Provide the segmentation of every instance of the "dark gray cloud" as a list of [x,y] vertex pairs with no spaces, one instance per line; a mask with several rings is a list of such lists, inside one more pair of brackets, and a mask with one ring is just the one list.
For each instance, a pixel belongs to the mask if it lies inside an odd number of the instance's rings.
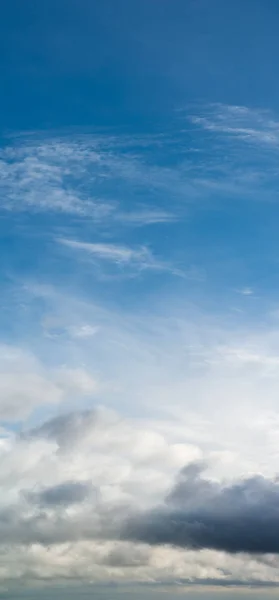
[[71,506],[70,505],[83,502],[90,495],[93,490],[92,484],[89,482],[85,482],[67,481],[69,482],[64,482],[58,485],[45,488],[37,492],[28,493],[27,499],[46,507]]
[[[140,513],[135,511],[129,506],[111,504],[107,506],[100,504],[88,503],[81,505],[92,489],[88,483],[70,482],[42,490],[37,493],[37,509],[32,516],[18,513],[17,508],[0,511],[0,544],[17,543],[29,544],[35,542],[47,545],[72,541],[95,539],[140,542],[150,545],[162,545],[166,544],[189,549],[210,549],[226,551],[230,553],[279,554],[279,481],[261,476],[250,477],[225,486],[203,477],[199,466],[194,465],[186,468],[182,471],[177,482],[165,499],[165,503],[151,510]],[[145,563],[148,559],[148,552],[139,548],[139,553],[135,548],[133,556],[125,548],[117,547],[106,557],[105,562],[111,566],[132,566]],[[69,515],[63,509],[74,502],[79,503],[81,510],[73,516]],[[50,506],[55,512],[47,510]]]
[[168,544],[183,548],[198,549],[210,549],[221,550],[232,553],[279,553],[279,481],[257,476],[244,479],[225,486],[202,477],[199,466],[195,465],[183,470],[177,483],[166,498],[165,504],[150,511],[130,517],[125,523],[122,534],[125,539],[143,542],[153,545]]

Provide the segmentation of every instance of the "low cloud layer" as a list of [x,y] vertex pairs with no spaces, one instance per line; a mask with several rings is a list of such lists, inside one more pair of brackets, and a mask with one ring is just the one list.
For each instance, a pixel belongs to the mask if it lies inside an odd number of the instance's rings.
[[96,581],[147,581],[231,585],[278,585],[278,556],[262,555],[274,549],[277,554],[276,536],[278,529],[277,507],[279,496],[279,482],[265,477],[254,477],[225,485],[203,475],[206,464],[200,461],[202,454],[196,446],[173,442],[173,430],[162,434],[149,422],[126,419],[111,411],[100,409],[59,415],[20,435],[15,434],[1,440],[0,449],[0,580],[43,579]]
[[125,537],[154,545],[168,544],[179,547],[198,550],[203,549],[211,549],[233,553],[243,552],[252,554],[279,553],[279,479],[271,480],[261,476],[255,476],[237,481],[227,486],[202,478],[198,466],[193,465],[182,470],[179,480],[166,499],[165,504],[128,521],[125,527]]
[[[207,549],[232,553],[267,554],[279,554],[279,480],[256,475],[225,484],[205,477],[206,464],[202,462],[190,462],[181,470],[175,485],[167,469],[162,473],[161,493],[162,501],[158,503],[150,485],[148,493],[144,490],[144,481],[149,482],[151,462],[155,459],[153,477],[158,477],[158,470],[164,451],[163,443],[161,447],[161,456],[154,454],[151,443],[149,461],[142,463],[141,450],[148,441],[148,432],[142,432],[138,439],[134,436],[134,456],[130,457],[129,469],[126,458],[122,466],[110,460],[109,470],[106,475],[104,470],[108,464],[107,452],[119,451],[119,441],[130,447],[132,430],[112,413],[87,412],[75,413],[54,418],[25,436],[21,443],[34,444],[44,440],[53,447],[61,464],[71,456],[73,461],[82,454],[90,451],[91,457],[85,473],[91,468],[96,480],[68,480],[44,487],[25,496],[27,501],[37,505],[39,512],[16,514],[16,508],[5,507],[0,520],[5,520],[5,527],[0,530],[2,542],[36,543],[52,544],[91,540],[111,540],[142,543],[152,546],[166,545],[193,550]],[[66,509],[71,506],[75,507],[74,513],[68,513]],[[152,443],[158,443],[157,437],[153,434]],[[99,454],[99,463],[93,464]],[[153,483],[155,489],[158,485],[158,481]],[[136,451],[136,443],[141,444]]]

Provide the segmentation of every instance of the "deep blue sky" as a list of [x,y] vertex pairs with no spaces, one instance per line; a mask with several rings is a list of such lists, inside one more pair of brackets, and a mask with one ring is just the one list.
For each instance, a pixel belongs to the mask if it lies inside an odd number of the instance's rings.
[[276,75],[276,57],[279,47],[277,28],[279,6],[276,0],[250,0],[230,2],[219,0],[160,0],[125,0],[94,2],[90,0],[48,0],[44,3],[37,0],[3,2],[0,29],[1,42],[0,51],[2,89],[0,109],[1,126],[5,129],[72,126],[127,125],[133,128],[149,128],[151,122],[166,118],[172,109],[197,100],[270,108],[277,110],[279,98],[278,79]]
[[[279,49],[277,29],[279,7],[276,2],[255,0],[224,2],[220,0],[173,0],[113,1],[93,2],[89,0],[12,1],[3,5],[0,27],[0,61],[2,88],[0,103],[0,125],[4,136],[30,131],[46,131],[47,136],[93,132],[100,132],[104,135],[173,135],[173,148],[164,145],[140,148],[141,159],[153,165],[179,169],[185,159],[200,167],[213,161],[237,162],[238,149],[224,147],[225,139],[215,140],[209,132],[200,132],[187,121],[188,115],[201,113],[212,103],[246,106],[250,109],[279,111],[279,95],[276,59]],[[162,244],[181,263],[187,253],[189,263],[202,271],[206,268],[209,281],[216,286],[220,278],[225,285],[229,263],[231,286],[260,285],[269,269],[271,288],[278,285],[273,253],[277,251],[277,206],[253,204],[240,194],[232,199],[226,189],[217,201],[213,191],[209,211],[203,204],[203,211],[191,215],[191,220],[168,229],[154,226],[151,232],[125,231],[125,242],[156,244],[158,252],[162,254]],[[34,257],[34,240],[24,242],[25,251],[19,255],[14,230],[20,235],[25,227],[39,228],[36,219],[29,216],[3,223],[11,271],[40,270],[42,257],[30,262],[29,250]],[[102,184],[102,193],[130,206],[133,201],[153,204],[152,190],[146,188],[138,194],[122,180],[117,187]],[[261,158],[249,147],[247,157],[242,147],[238,162],[238,169],[274,168],[275,156]],[[176,192],[170,183],[167,194],[162,192],[159,199],[160,207],[173,207]],[[201,204],[184,192],[183,202]],[[54,226],[56,217],[52,214],[50,220],[44,215],[44,223]],[[135,141],[133,150],[128,148],[125,152],[139,152]],[[273,179],[264,185],[274,187],[277,182]],[[246,267],[241,259],[247,253]],[[81,225],[85,237],[86,224]]]

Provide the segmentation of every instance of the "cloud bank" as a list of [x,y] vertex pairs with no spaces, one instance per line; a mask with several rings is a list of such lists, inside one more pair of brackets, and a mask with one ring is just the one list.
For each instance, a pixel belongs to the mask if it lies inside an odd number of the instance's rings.
[[268,554],[279,552],[279,479],[271,480],[261,476],[254,476],[238,481],[226,486],[201,478],[198,472],[192,468],[186,467],[182,472],[179,481],[167,497],[165,506],[153,510],[137,518],[131,519],[125,528],[125,534],[128,538],[148,543],[152,545],[165,544],[198,550],[203,549],[211,549],[233,553]]
[[94,411],[76,412],[52,418],[22,434],[3,439],[1,445],[0,480],[2,492],[0,510],[0,565],[5,564],[5,569],[0,571],[1,581],[46,578],[57,581],[70,579],[100,582],[112,577],[117,582],[144,581],[195,583],[202,585],[278,586],[278,510],[279,484],[277,479],[256,475],[227,482],[203,476],[206,466],[199,448],[183,444],[178,445],[152,428],[151,424],[125,419],[116,413],[100,409]]

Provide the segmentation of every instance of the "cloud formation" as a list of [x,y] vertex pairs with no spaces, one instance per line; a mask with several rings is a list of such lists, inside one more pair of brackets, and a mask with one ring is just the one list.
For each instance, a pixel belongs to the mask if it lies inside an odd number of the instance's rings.
[[154,545],[166,544],[198,550],[203,549],[211,549],[233,553],[268,554],[279,552],[279,479],[271,480],[261,476],[253,476],[227,485],[223,485],[200,477],[199,469],[191,466],[182,470],[179,481],[167,497],[165,506],[160,507],[138,517],[132,518],[125,527],[125,535],[129,539],[137,540]]
[[193,116],[190,118],[191,122],[208,131],[229,136],[230,137],[252,143],[274,147],[278,146],[279,140],[279,124],[268,111],[263,111],[249,108],[245,106],[227,105],[218,103],[206,107],[202,116]]
[[[115,491],[120,486],[117,495],[106,496],[99,485],[105,475],[98,466],[93,481],[66,481],[44,487],[40,490],[28,493],[24,491],[26,499],[42,507],[54,510],[51,514],[43,512],[27,516],[17,511],[16,506],[3,508],[1,514],[6,524],[1,536],[2,543],[38,543],[52,544],[71,542],[76,540],[123,539],[157,546],[167,544],[196,550],[204,548],[235,553],[240,552],[261,554],[279,552],[278,539],[279,515],[277,507],[279,492],[279,482],[259,475],[225,485],[202,477],[203,463],[191,463],[182,470],[178,481],[165,496],[165,504],[158,507],[152,501],[152,488],[148,489],[151,503],[147,512],[138,513],[136,495],[123,492],[129,481],[117,482],[117,474],[121,477],[119,470],[114,472]],[[55,418],[25,435],[20,443],[23,449],[48,439],[47,449],[57,448],[57,466],[69,460],[72,454],[88,452],[94,445],[99,454],[105,436],[107,441],[104,447],[105,454],[112,451],[112,444],[120,449],[117,441],[113,442],[112,433],[125,439],[125,429],[115,416],[92,412],[71,414]],[[73,515],[61,514],[60,509],[72,505],[81,505]],[[112,480],[113,462],[106,476],[113,492]],[[165,473],[162,491],[170,486],[171,480]],[[146,444],[146,434],[140,434],[139,443]],[[100,490],[92,496],[92,484]],[[140,486],[143,492],[145,484],[143,480]],[[125,487],[119,495],[122,483]],[[137,496],[137,486],[133,489]],[[133,458],[137,464],[136,453]],[[127,511],[130,515],[127,521]]]
[[[202,454],[197,447],[172,441],[172,431],[163,435],[154,429],[151,423],[124,418],[120,415],[103,409],[57,415],[19,436],[15,434],[2,440],[0,447],[0,483],[2,491],[0,502],[0,565],[6,565],[0,572],[0,581],[41,579],[60,580],[106,581],[113,576],[113,581],[153,581],[185,584],[195,582],[202,585],[278,585],[278,559],[259,556],[260,548],[252,549],[247,525],[258,517],[257,538],[268,543],[276,537],[276,503],[278,499],[278,482],[266,477],[252,477],[226,484],[201,476],[206,463],[197,461]],[[266,526],[273,523],[273,539],[270,527],[266,529],[265,538],[261,537],[264,519]],[[242,539],[237,528],[238,518],[243,526]],[[260,511],[265,504],[271,517]],[[241,548],[246,554],[237,556]]]
[[[176,193],[182,194],[183,184],[176,172],[172,173],[146,160],[140,140],[136,137],[97,135],[91,134],[78,136],[64,133],[60,135],[56,133],[32,137],[26,136],[16,140],[9,140],[8,144],[0,150],[0,184],[1,196],[0,209],[7,211],[59,214],[81,220],[90,219],[96,226],[113,229],[123,226],[145,226],[163,223],[171,223],[177,219],[176,210],[170,211],[166,202],[158,197],[156,190],[161,189],[168,191],[173,185]],[[147,135],[144,144],[151,149],[157,143]],[[137,193],[144,188],[147,198],[143,203],[142,194]],[[131,194],[133,198],[132,207],[130,201]],[[136,147],[140,152],[135,155]]]
[[[133,313],[132,303],[125,303],[125,311],[97,306],[98,286],[86,301],[61,292],[54,286],[34,284],[30,297],[20,290],[20,302],[39,318],[26,342],[35,347],[36,361],[22,353],[8,364],[1,352],[0,415],[14,422],[23,421],[21,433],[2,427],[0,445],[0,578],[79,578],[87,580],[193,582],[203,585],[278,585],[278,550],[276,545],[278,485],[273,477],[278,461],[278,417],[277,413],[279,348],[278,325],[264,328],[217,318],[178,307],[179,298],[162,295],[159,304]],[[156,139],[108,139],[106,135],[47,139],[25,140],[2,152],[3,185],[2,210],[29,212],[27,222],[40,221],[39,213],[48,214],[43,235],[51,249],[50,266],[60,264],[62,277],[69,268],[73,286],[89,272],[93,282],[95,272],[141,274],[159,272],[184,276],[188,269],[177,270],[171,254],[177,248],[169,243],[169,254],[163,252],[157,232],[184,214],[209,200],[233,195],[254,200],[267,176],[274,183],[273,162],[277,156],[277,144],[266,135],[267,122],[250,122],[251,114],[219,106],[219,115],[200,115],[195,124],[200,133],[195,139],[196,162],[185,148],[185,134],[166,137],[157,155],[153,152]],[[230,300],[240,311],[258,301],[259,286],[247,272],[244,280],[232,283],[233,296]],[[215,463],[207,478],[190,462],[204,456]],[[164,166],[163,155],[167,147],[177,145],[171,167]],[[218,151],[199,153],[206,136]],[[116,407],[119,413],[91,407],[97,402]],[[256,173],[258,151],[264,149],[265,162]],[[127,419],[118,413],[132,415],[136,405],[141,417]],[[129,227],[150,227],[132,236]],[[240,474],[258,471],[263,474],[240,479]],[[183,302],[190,294],[184,287]],[[176,484],[176,475],[186,465]],[[72,412],[65,413],[65,401]]]
[[[16,140],[10,139],[0,152],[1,198],[0,206],[1,210],[68,216],[69,220],[94,222],[98,232],[114,232],[123,227],[145,227],[155,225],[171,224],[187,217],[196,204],[207,208],[209,199],[225,193],[248,198],[255,197],[262,198],[261,189],[265,187],[265,198],[272,193],[270,182],[278,183],[275,158],[278,152],[279,132],[279,122],[268,112],[254,110],[244,107],[217,104],[194,107],[192,117],[187,110],[183,130],[180,119],[174,120],[172,133],[162,131],[156,135],[129,136],[125,135],[113,136],[106,133],[77,135],[73,132],[56,132],[34,136],[22,136]],[[245,144],[245,153],[230,151],[226,140],[232,144]],[[188,148],[188,135],[193,123],[196,127],[194,146]],[[176,160],[167,167],[164,160],[169,153],[174,154]],[[265,151],[260,163],[254,151],[258,148]],[[199,130],[207,133],[209,146],[199,136]]]
[[148,270],[167,272],[185,278],[187,274],[164,261],[157,259],[149,248],[143,246],[136,248],[114,244],[94,243],[68,239],[57,239],[59,243],[75,251],[79,251],[91,256],[95,261],[99,261],[109,263],[121,269],[128,269],[132,272]]

